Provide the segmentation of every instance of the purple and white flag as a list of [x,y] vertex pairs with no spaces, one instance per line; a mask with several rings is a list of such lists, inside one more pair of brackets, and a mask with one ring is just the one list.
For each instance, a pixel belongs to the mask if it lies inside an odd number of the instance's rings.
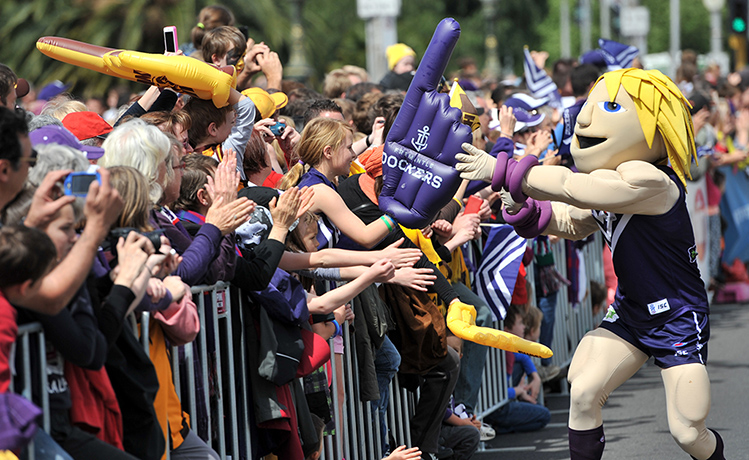
[[634,59],[639,53],[639,49],[635,46],[627,45],[611,40],[600,38],[598,41],[599,47],[607,62],[609,71],[613,70],[617,70],[616,67],[621,68],[630,68]]
[[526,83],[532,97],[540,99],[549,97],[549,104],[553,106],[561,103],[561,98],[557,86],[544,69],[539,69],[533,60],[526,46],[524,49],[524,60],[523,64]]
[[499,225],[492,228],[488,236],[479,268],[475,280],[477,294],[489,305],[495,320],[504,318],[509,307],[515,285],[527,244],[525,239],[519,236],[511,225]]

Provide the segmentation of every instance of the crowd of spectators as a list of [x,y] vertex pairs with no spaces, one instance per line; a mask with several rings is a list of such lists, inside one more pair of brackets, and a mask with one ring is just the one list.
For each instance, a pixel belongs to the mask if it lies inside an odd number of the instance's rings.
[[[512,402],[479,421],[475,414],[488,349],[453,337],[443,321],[446,307],[458,300],[476,306],[478,326],[492,326],[492,308],[470,288],[485,233],[480,223],[501,224],[500,195],[468,181],[426,229],[404,229],[378,208],[384,141],[395,120],[419,58],[405,43],[387,48],[389,72],[379,83],[371,82],[365,70],[351,65],[330,71],[320,91],[286,79],[277,53],[236,28],[231,11],[213,5],[200,11],[189,42],[179,52],[220,66],[235,65],[239,75],[226,107],[154,86],[134,96],[116,86],[103,99],[78,100],[60,80],[38,90],[0,63],[0,374],[0,412],[14,408],[35,420],[38,408],[8,392],[13,379],[14,343],[19,324],[39,322],[45,331],[47,386],[51,431],[31,430],[7,437],[6,455],[28,456],[26,444],[32,440],[37,458],[164,458],[219,458],[216,446],[202,440],[198,428],[210,402],[191,419],[184,413],[173,378],[171,348],[192,343],[202,327],[189,287],[224,281],[239,289],[238,302],[247,319],[240,332],[247,343],[250,376],[241,390],[252,412],[244,418],[254,422],[253,454],[258,458],[271,453],[285,459],[319,458],[325,436],[343,416],[341,405],[330,401],[346,399],[343,382],[330,386],[333,373],[342,380],[343,354],[357,352],[362,400],[371,401],[374,424],[379,426],[382,456],[391,459],[445,458],[470,459],[480,443],[502,433],[541,430],[551,418],[539,397],[544,385],[564,373],[545,359],[538,368],[526,355],[507,353],[506,376]],[[551,73],[565,104],[556,106],[528,91],[521,79],[481,79],[472,60],[463,60],[457,77],[481,125],[474,133],[474,146],[489,151],[507,144],[517,157],[535,155],[546,164],[575,165],[562,146],[569,127],[563,107],[580,106],[603,69],[569,60],[554,62]],[[696,141],[708,160],[693,168],[693,178],[707,177],[710,220],[710,279],[716,289],[724,278],[720,263],[722,165],[746,163],[749,135],[749,74],[721,78],[712,67],[701,74],[687,52],[676,79],[692,102]],[[539,236],[529,247],[524,266],[534,260],[534,283],[527,283],[521,266],[504,330],[551,346],[558,292],[567,283],[571,303],[579,303],[586,294],[556,271],[551,247],[565,243],[572,255],[581,245]],[[386,418],[390,383],[397,375],[404,387],[421,392],[410,424],[413,447],[393,446]],[[315,369],[298,370],[298,357],[311,351],[297,344],[333,339],[333,356],[311,356]],[[594,307],[600,310],[617,285],[609,277],[605,287],[596,285]],[[90,177],[93,182],[77,194],[65,193],[65,179]],[[481,198],[478,213],[464,212],[469,196]],[[141,322],[148,322],[148,353],[140,341]],[[350,328],[352,350],[344,349],[342,335]],[[574,257],[568,263],[568,279],[577,275]],[[195,372],[212,373],[209,362]]]

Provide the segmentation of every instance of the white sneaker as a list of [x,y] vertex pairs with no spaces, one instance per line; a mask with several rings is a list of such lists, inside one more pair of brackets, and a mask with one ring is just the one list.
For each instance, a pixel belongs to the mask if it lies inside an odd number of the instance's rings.
[[494,429],[489,425],[483,422],[481,423],[480,434],[480,441],[488,441],[495,438],[496,434]]

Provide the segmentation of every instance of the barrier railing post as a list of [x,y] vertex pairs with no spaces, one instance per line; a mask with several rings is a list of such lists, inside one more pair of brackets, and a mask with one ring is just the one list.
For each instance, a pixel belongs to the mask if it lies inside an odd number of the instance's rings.
[[[228,372],[229,382],[228,381],[230,396],[237,394],[234,362],[234,347],[232,317],[232,310],[231,293],[227,287],[224,291],[224,305],[225,311],[223,315],[224,323],[226,330],[226,343]],[[232,439],[232,458],[239,458],[239,436],[237,407],[236,403],[229,404]]]
[[[243,388],[242,406],[245,417],[243,425],[244,429],[244,436],[246,440],[245,452],[245,458],[250,459],[252,454],[251,443],[251,435],[248,416],[252,403],[248,395]],[[242,330],[240,336],[240,356],[242,367],[240,371],[245,388],[247,388],[250,377],[246,371],[245,366],[247,362],[247,357],[245,335],[244,330]],[[238,315],[243,329],[245,326],[245,311],[242,304],[242,295],[241,291],[237,291],[237,297],[239,301]]]
[[[221,353],[219,333],[219,328],[218,295],[217,288],[215,284],[211,290],[211,297],[212,303],[210,307],[213,320],[213,348],[216,354],[215,362],[216,370],[216,382],[214,386],[217,396],[217,418],[218,442],[219,454],[222,459],[226,458],[224,411],[223,397],[223,378]],[[207,352],[208,338],[206,333],[205,337],[206,351]]]

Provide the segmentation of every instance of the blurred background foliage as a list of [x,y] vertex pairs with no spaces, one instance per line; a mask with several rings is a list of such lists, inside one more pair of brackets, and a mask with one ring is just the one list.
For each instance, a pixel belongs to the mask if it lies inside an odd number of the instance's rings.
[[[218,2],[195,0],[5,0],[0,3],[0,61],[9,65],[21,76],[40,86],[56,79],[75,86],[71,90],[81,96],[104,95],[111,86],[130,83],[48,58],[36,50],[35,42],[41,36],[59,36],[108,47],[159,53],[163,51],[162,27],[176,24],[181,42],[188,41],[201,7]],[[325,72],[347,63],[366,67],[364,21],[357,17],[355,0],[296,0],[301,2],[307,62],[314,70],[309,82],[318,89]],[[504,73],[522,73],[522,45],[550,52],[549,64],[560,56],[559,17],[559,0],[498,0],[498,12],[495,29]],[[454,52],[450,70],[456,70],[456,58],[472,56],[482,68],[484,61],[484,45],[486,26],[481,0],[403,0],[398,25],[398,40],[408,44],[421,56],[426,48],[436,25],[442,18],[450,16],[461,22],[462,34]],[[219,1],[234,12],[238,25],[246,25],[255,41],[263,41],[280,54],[282,62],[286,63],[289,55],[292,0]],[[700,0],[681,0],[681,46],[702,53],[709,51],[709,17]],[[651,8],[651,31],[648,44],[650,52],[667,51],[669,31],[666,0],[641,0],[641,4]],[[580,39],[576,21],[580,13],[575,0],[569,0],[571,7],[571,42],[573,53],[578,55]],[[598,2],[593,0],[593,44],[599,35]]]

